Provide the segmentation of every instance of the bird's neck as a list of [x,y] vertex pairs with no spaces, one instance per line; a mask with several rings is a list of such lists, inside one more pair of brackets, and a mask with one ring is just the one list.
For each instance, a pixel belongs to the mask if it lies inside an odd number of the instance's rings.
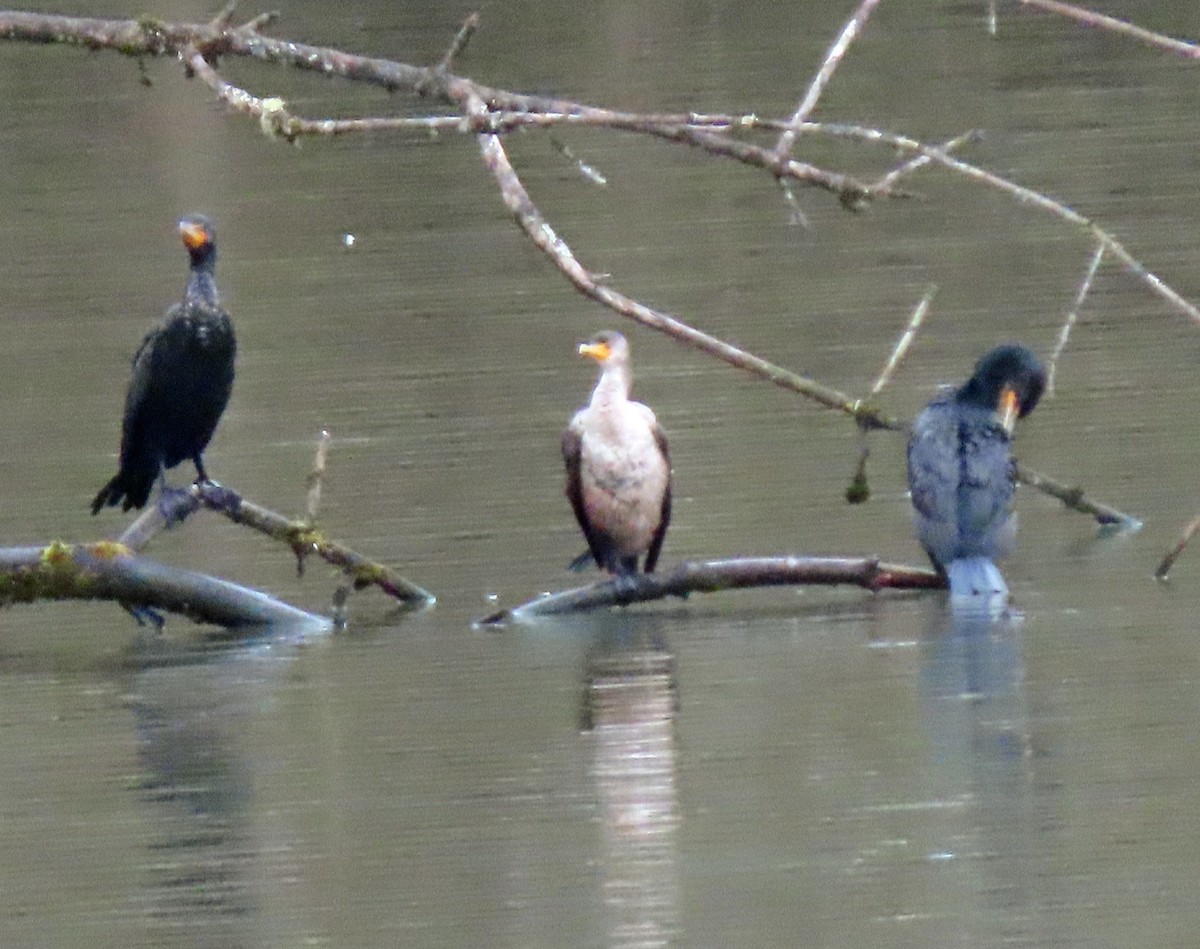
[[955,400],[959,403],[987,410],[995,411],[998,400],[998,394],[993,398],[988,398],[990,394],[983,385],[972,378],[962,385],[955,394]]
[[191,272],[185,294],[185,300],[194,300],[216,305],[219,301],[219,294],[215,280],[212,263],[194,265]]
[[599,408],[604,408],[627,402],[631,388],[631,375],[627,367],[610,367],[603,372],[592,396],[592,405]]

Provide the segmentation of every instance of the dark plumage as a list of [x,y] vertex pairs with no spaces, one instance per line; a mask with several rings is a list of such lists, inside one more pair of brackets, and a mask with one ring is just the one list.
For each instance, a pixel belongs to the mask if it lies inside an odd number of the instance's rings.
[[93,515],[105,506],[121,504],[124,511],[144,507],[156,478],[188,458],[194,462],[199,480],[209,480],[201,458],[231,395],[236,347],[231,318],[221,306],[214,275],[216,252],[213,227],[207,219],[195,214],[180,221],[179,230],[190,257],[190,273],[181,302],[170,307],[161,323],[145,336],[133,359],[132,374],[125,402],[118,472],[98,493],[92,503]]
[[599,361],[602,371],[589,404],[576,413],[563,435],[562,448],[567,474],[566,493],[597,566],[615,575],[637,574],[639,557],[645,553],[644,571],[653,572],[659,556],[671,514],[671,473],[666,435],[659,427],[654,413],[644,404],[629,399],[632,380],[628,343],[619,332],[606,332],[579,346],[579,353]]
[[1006,345],[994,349],[980,359],[971,378],[956,390],[939,395],[920,414],[912,425],[908,445],[908,477],[916,536],[938,570],[947,576],[952,594],[985,595],[1006,593],[1007,588],[993,561],[1009,554],[1015,540],[1016,518],[1011,509],[1016,485],[1011,449],[1013,422],[1034,410],[1045,387],[1045,373],[1036,356],[1024,346]]

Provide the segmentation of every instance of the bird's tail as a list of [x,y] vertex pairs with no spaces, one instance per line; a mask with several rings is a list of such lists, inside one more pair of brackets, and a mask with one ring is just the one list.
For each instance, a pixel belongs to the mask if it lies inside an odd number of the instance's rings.
[[154,473],[147,477],[120,471],[100,490],[92,501],[91,511],[94,516],[105,506],[115,506],[121,503],[123,511],[128,511],[132,508],[141,509],[146,504],[154,482]]
[[957,559],[947,564],[945,568],[952,596],[991,597],[1007,597],[1008,588],[996,565],[987,557],[978,556]]

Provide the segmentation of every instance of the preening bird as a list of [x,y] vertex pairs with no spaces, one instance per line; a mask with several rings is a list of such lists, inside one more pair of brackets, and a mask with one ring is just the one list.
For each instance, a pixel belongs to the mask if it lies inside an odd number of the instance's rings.
[[972,376],[960,388],[937,396],[918,416],[912,425],[907,448],[908,474],[916,536],[937,570],[945,575],[953,595],[980,595],[1007,594],[1007,587],[994,562],[1010,553],[1015,540],[1016,517],[1012,510],[1016,481],[1011,445],[1014,421],[1029,414],[1036,407],[1045,387],[1045,371],[1036,356],[1022,345],[1002,345],[988,352],[977,363]]
[[202,457],[230,397],[234,376],[236,345],[231,319],[221,305],[214,275],[216,252],[213,224],[201,215],[190,215],[177,225],[190,258],[190,272],[181,302],[170,306],[163,320],[146,335],[133,358],[132,373],[125,401],[118,472],[93,499],[91,510],[94,515],[103,507],[121,505],[125,511],[144,507],[156,478],[165,478],[164,472],[190,458],[196,467],[198,481],[208,480]]
[[652,573],[657,563],[671,514],[671,471],[667,440],[651,408],[629,398],[632,380],[629,345],[622,334],[610,331],[601,333],[578,347],[579,354],[597,361],[602,371],[589,403],[575,414],[563,435],[562,448],[566,471],[566,492],[596,565],[612,574],[623,576],[637,574],[639,557],[645,553],[644,572]]

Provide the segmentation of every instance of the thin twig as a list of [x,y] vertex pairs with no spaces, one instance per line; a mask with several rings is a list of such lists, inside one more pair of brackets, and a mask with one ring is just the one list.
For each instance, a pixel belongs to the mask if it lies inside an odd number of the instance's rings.
[[779,183],[790,211],[789,224],[807,229],[810,227],[809,219],[801,207],[791,180],[779,179]]
[[480,621],[480,625],[496,625],[538,617],[586,611],[617,605],[626,605],[704,592],[782,585],[855,585],[874,592],[884,589],[937,589],[945,587],[945,579],[931,569],[882,562],[875,558],[858,558],[779,556],[684,562],[668,573],[642,574],[597,583],[538,598],[520,606],[494,614]]
[[1117,257],[1128,270],[1154,292],[1200,324],[1200,308],[1183,297],[1132,255],[1114,236],[1077,211],[1053,199],[979,167],[953,157],[940,150],[904,136],[864,127],[839,123],[810,123],[804,123],[804,129],[838,138],[848,138],[883,144],[912,151],[927,156],[936,163],[981,183],[1006,193],[1023,203],[1052,214],[1086,231],[1093,239],[1104,242],[1107,251]]
[[214,16],[211,22],[212,26],[219,29],[223,29],[227,27],[231,24],[240,0],[228,0],[221,10]]
[[[889,193],[900,179],[931,163],[932,159],[925,155],[919,155],[906,161],[885,175],[869,186],[871,192]],[[948,154],[968,143],[973,143],[982,139],[983,133],[979,130],[970,130],[955,138],[937,147],[942,151]]]
[[796,110],[787,122],[787,128],[780,136],[774,151],[781,158],[790,154],[798,133],[798,126],[809,118],[846,52],[863,27],[879,0],[862,0],[851,17],[844,25],[838,37],[828,49],[820,67],[812,80]]
[[1071,307],[1060,330],[1057,342],[1049,362],[1047,381],[1047,393],[1053,395],[1055,391],[1056,370],[1059,359],[1067,344],[1072,330],[1078,319],[1078,314],[1090,289],[1105,254],[1106,246],[1104,241],[1098,242],[1090,260],[1088,268],[1078,288]]
[[313,466],[308,477],[308,489],[306,501],[306,520],[309,526],[315,525],[320,503],[322,484],[326,468],[327,455],[331,439],[328,431],[322,430],[318,439]]
[[437,68],[440,72],[447,73],[454,61],[465,49],[469,41],[480,25],[480,13],[472,12],[464,21],[439,64]]
[[606,177],[597,169],[576,156],[572,149],[552,135],[549,143],[568,161],[574,163],[581,176],[593,184],[603,187],[608,183]]
[[1154,573],[1156,578],[1163,581],[1167,580],[1174,563],[1187,547],[1191,539],[1200,528],[1200,515],[1187,526],[1176,545],[1164,558]]
[[1140,40],[1161,49],[1193,58],[1200,58],[1200,46],[1164,35],[1116,18],[1057,0],[1020,0],[1025,5],[1034,7],[1044,11],[1058,14],[1089,26],[1096,27]]
[[928,311],[937,290],[936,285],[930,285],[915,308],[905,330],[897,342],[889,358],[872,387],[870,393],[870,397],[876,397],[887,384],[899,363],[906,354]]

